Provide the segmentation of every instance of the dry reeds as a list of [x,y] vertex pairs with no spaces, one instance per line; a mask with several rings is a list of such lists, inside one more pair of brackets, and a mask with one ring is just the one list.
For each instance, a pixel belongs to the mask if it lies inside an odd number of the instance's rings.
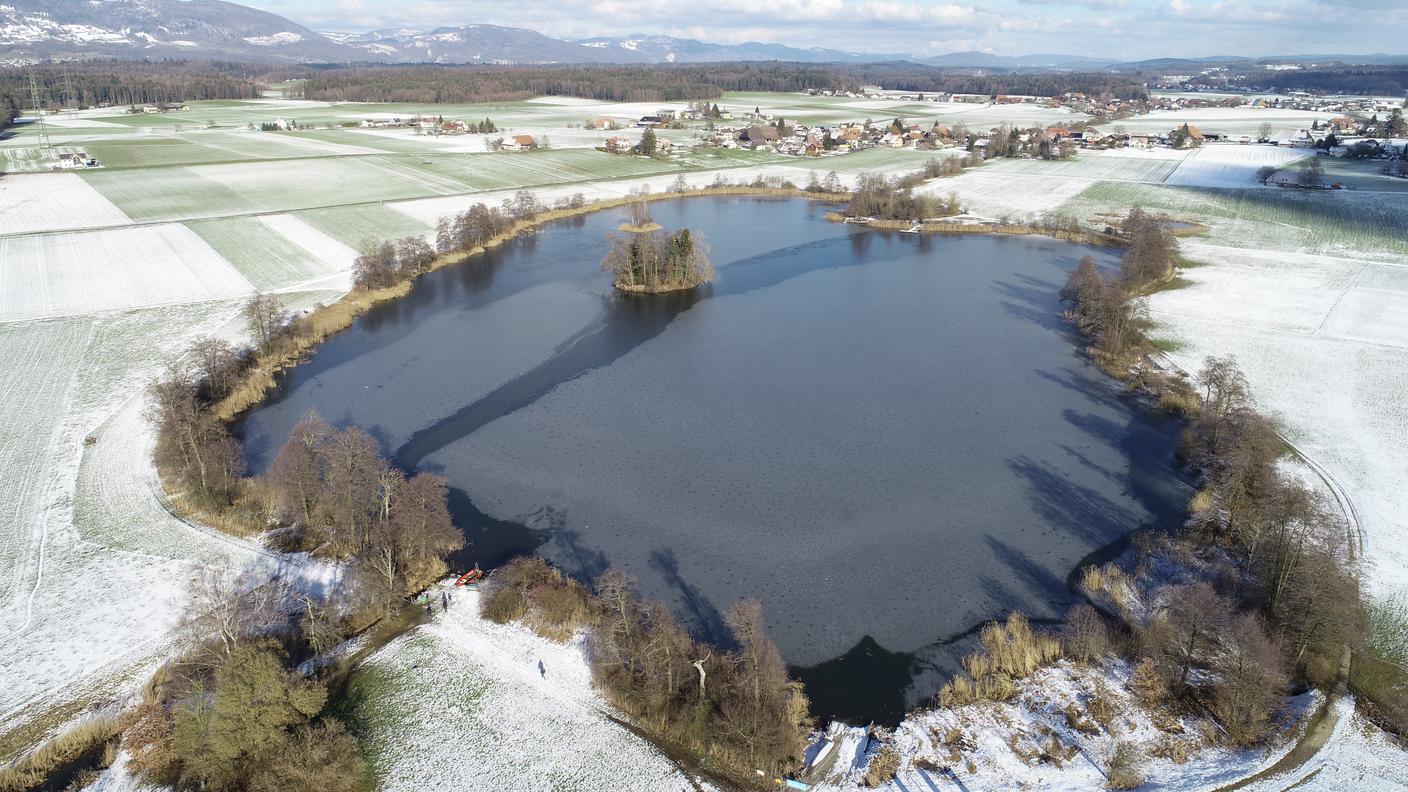
[[1127,573],[1111,561],[1101,566],[1088,566],[1081,571],[1081,588],[1093,595],[1104,595],[1124,614],[1128,614],[1138,598],[1134,584]]
[[41,786],[54,771],[79,759],[89,752],[116,739],[119,734],[119,720],[116,716],[104,715],[84,719],[72,728],[4,766],[0,766],[0,792],[20,792]]
[[984,650],[967,655],[962,662],[967,675],[955,677],[943,686],[939,695],[941,705],[947,707],[961,706],[979,701],[1004,701],[1014,697],[1017,688],[1015,681],[1025,678],[1042,666],[1060,659],[1063,655],[1061,641],[1055,637],[1033,631],[1027,618],[1022,614],[1013,612],[1004,623],[993,622],[984,627],[979,636]]
[[879,787],[894,779],[900,767],[901,761],[899,753],[890,745],[883,745],[870,760],[862,780],[862,784],[867,787]]
[[1190,514],[1198,514],[1206,512],[1213,508],[1215,504],[1215,494],[1211,488],[1205,488],[1195,493],[1188,505],[1188,510]]

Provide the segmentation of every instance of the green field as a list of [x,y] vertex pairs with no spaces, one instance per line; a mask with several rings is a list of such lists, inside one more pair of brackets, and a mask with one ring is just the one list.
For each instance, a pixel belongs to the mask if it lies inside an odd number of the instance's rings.
[[703,154],[683,161],[607,154],[587,148],[517,153],[351,156],[238,162],[186,166],[85,171],[82,178],[136,221],[184,220],[259,213],[270,213],[507,189],[616,179],[747,164],[749,156],[713,158]]
[[258,288],[273,288],[309,279],[327,273],[327,268],[308,252],[266,226],[254,217],[237,217],[216,220],[187,223],[188,227],[197,234]]
[[1266,188],[1248,189],[1224,189],[1177,187],[1126,182],[1097,182],[1064,204],[1060,211],[1085,219],[1106,211],[1123,211],[1133,205],[1211,226],[1207,240],[1226,246],[1298,251],[1365,258],[1392,258],[1408,255],[1408,240],[1401,231],[1408,226],[1408,201],[1382,199],[1386,196],[1350,191],[1307,191]]
[[424,234],[430,230],[429,226],[403,213],[383,205],[370,204],[309,210],[297,213],[298,217],[325,234],[355,249],[368,238],[391,239]]

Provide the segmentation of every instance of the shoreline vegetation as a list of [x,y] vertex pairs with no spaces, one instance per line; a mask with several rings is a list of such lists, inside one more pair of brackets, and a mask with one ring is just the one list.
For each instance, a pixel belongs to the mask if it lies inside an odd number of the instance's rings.
[[[1073,271],[1061,295],[1100,368],[1189,422],[1181,455],[1200,480],[1186,530],[1175,536],[1135,536],[1144,563],[1132,574],[1115,563],[1085,569],[1080,581],[1091,604],[1076,605],[1058,631],[1033,628],[1019,612],[982,630],[980,650],[964,660],[965,673],[946,683],[936,700],[942,707],[1009,699],[1032,671],[1063,658],[1086,665],[1123,653],[1135,666],[1129,686],[1150,709],[1205,712],[1229,746],[1258,746],[1275,734],[1273,718],[1292,680],[1331,691],[1343,683],[1379,705],[1385,721],[1403,724],[1402,673],[1389,657],[1368,665],[1344,647],[1373,647],[1365,632],[1389,632],[1404,623],[1402,609],[1366,615],[1360,607],[1357,581],[1324,503],[1275,467],[1284,450],[1269,421],[1253,411],[1245,382],[1229,360],[1209,360],[1195,383],[1152,366],[1140,297],[1174,279],[1178,246],[1168,229],[1136,208],[1116,230],[1092,231],[1065,217],[1034,224],[919,223],[920,229],[958,233],[1034,233],[1126,248],[1119,275],[1103,275],[1089,256]],[[284,620],[279,646],[266,645],[270,613],[241,590],[207,593],[197,611],[241,613],[243,628],[194,631],[190,652],[224,651],[199,678],[176,682],[160,671],[127,738],[145,749],[177,750],[172,736],[195,690],[220,689],[227,667],[285,668],[409,607],[404,598],[445,571],[441,558],[464,537],[436,528],[411,551],[400,542],[403,523],[444,525],[444,486],[432,476],[407,477],[379,459],[379,448],[358,430],[333,431],[314,416],[304,419],[267,476],[245,479],[242,454],[227,424],[268,396],[277,375],[371,307],[406,294],[418,275],[465,261],[545,223],[590,212],[688,196],[776,196],[838,201],[864,194],[801,189],[789,183],[727,184],[587,202],[579,194],[547,208],[525,190],[496,208],[478,204],[437,227],[435,247],[414,239],[364,245],[354,268],[357,285],[342,300],[290,321],[271,297],[256,293],[244,310],[256,347],[243,352],[209,340],[198,344],[184,373],[175,368],[152,388],[163,487],[195,518],[246,535],[272,527],[281,548],[359,559],[361,588],[380,593],[371,602],[331,599]],[[593,675],[615,705],[669,742],[685,745],[746,786],[755,768],[780,776],[799,768],[809,718],[805,697],[763,631],[761,608],[752,602],[730,618],[737,650],[699,645],[680,628],[662,604],[637,601],[629,581],[612,570],[589,587],[530,557],[495,569],[482,602],[487,619],[515,621],[558,641],[586,628],[594,648]],[[285,754],[324,732],[340,753],[325,760],[330,771],[348,780],[365,769],[355,743],[322,709],[296,706],[269,740]],[[685,231],[637,233],[612,244],[626,256],[627,287],[651,283],[630,248],[649,244],[684,273],[700,246]],[[957,200],[913,203],[906,187],[874,227],[896,229],[915,206],[957,215]],[[198,752],[150,765],[209,785],[230,767],[201,765]],[[1138,774],[1133,745],[1109,771],[1127,781]],[[1146,575],[1147,566],[1183,569],[1177,583]],[[895,190],[885,179],[870,179],[870,191]],[[886,758],[874,781],[899,767]]]

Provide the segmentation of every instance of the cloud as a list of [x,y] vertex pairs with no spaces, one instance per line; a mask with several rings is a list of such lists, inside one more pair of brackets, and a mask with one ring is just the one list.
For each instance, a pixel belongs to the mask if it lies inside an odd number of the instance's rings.
[[557,38],[662,34],[726,43],[765,41],[800,47],[818,46],[865,52],[929,54],[979,49],[1000,54],[1052,52],[1134,59],[1164,56],[1200,56],[1230,53],[1264,55],[1319,51],[1366,52],[1403,50],[1395,31],[1408,24],[1408,4],[1401,0],[1362,0],[1350,6],[1326,0],[993,0],[776,0],[655,0],[646,4],[624,0],[519,0],[515,3],[451,0],[236,0],[282,13],[317,30],[351,30],[390,27],[433,28],[439,26],[480,23],[529,28]]

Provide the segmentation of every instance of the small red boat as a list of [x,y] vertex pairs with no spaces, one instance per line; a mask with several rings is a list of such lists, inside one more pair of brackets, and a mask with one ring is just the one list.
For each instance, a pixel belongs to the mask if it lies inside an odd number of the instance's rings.
[[477,588],[478,583],[482,581],[484,574],[477,564],[474,568],[466,572],[457,578],[455,584],[456,587],[468,586],[472,588]]

